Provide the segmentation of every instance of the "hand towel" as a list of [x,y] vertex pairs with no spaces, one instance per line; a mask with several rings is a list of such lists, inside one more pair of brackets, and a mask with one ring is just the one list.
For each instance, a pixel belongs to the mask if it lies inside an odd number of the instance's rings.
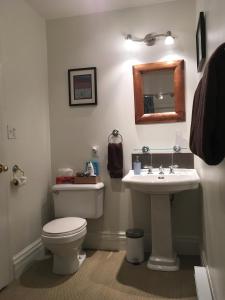
[[225,42],[216,49],[216,50],[212,55],[207,64],[204,71],[203,76],[199,83],[194,96],[190,137],[190,147],[191,151],[205,161],[209,165],[217,165],[224,159],[225,155]]
[[122,178],[123,176],[123,150],[122,143],[109,143],[108,146],[108,163],[107,167],[111,178]]

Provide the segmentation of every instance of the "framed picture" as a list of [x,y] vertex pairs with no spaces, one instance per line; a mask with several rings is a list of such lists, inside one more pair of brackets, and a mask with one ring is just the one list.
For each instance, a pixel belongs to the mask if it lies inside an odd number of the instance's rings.
[[196,44],[197,62],[197,69],[199,73],[201,71],[205,61],[206,57],[206,35],[205,20],[204,13],[202,12],[200,12],[199,17],[196,34]]
[[96,67],[89,67],[91,68],[70,69],[68,70],[68,74],[69,96],[69,105],[71,106],[82,105],[96,105],[97,103],[97,88]]

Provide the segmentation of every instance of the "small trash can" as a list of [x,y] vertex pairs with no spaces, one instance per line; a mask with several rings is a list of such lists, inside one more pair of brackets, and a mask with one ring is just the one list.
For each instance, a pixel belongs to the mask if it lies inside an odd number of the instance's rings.
[[133,229],[129,229],[126,231],[127,245],[127,255],[126,257],[127,261],[133,264],[139,264],[144,261],[144,238],[143,240],[144,235],[144,231],[143,229],[135,228],[131,228]]

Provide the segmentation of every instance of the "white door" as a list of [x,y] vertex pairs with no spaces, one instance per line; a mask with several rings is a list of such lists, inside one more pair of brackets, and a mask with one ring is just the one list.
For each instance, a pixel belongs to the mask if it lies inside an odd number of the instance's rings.
[[[2,158],[1,154],[0,155],[0,159],[1,157],[0,164],[0,289],[7,285],[9,283],[10,277],[9,252],[9,233],[8,214],[7,195],[6,172],[7,167],[2,160]],[[0,147],[0,153],[2,149],[1,150],[1,146]],[[1,142],[0,140],[0,146]]]
[[3,88],[2,84],[3,76],[3,70],[1,58],[0,54],[0,290],[9,283],[10,279],[10,261],[9,252],[10,254],[9,247],[9,224],[8,203],[7,198],[8,194],[9,178],[9,173],[7,169],[8,168],[4,158],[4,140],[3,136],[4,132],[3,123]]

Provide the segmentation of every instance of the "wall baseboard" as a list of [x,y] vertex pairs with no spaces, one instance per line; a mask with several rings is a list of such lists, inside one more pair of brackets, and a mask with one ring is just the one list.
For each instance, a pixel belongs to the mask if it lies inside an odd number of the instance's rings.
[[202,267],[196,266],[194,267],[195,273],[195,278],[196,288],[198,300],[213,300],[211,292],[208,278],[207,274],[206,267]]
[[[92,249],[107,250],[126,250],[126,236],[124,231],[113,232],[109,231],[102,232],[88,232],[84,244],[84,248]],[[34,260],[40,259],[44,257],[44,247],[40,238],[39,238],[15,255],[13,257],[14,278],[19,278],[23,272],[27,270]],[[199,241],[198,237],[180,236],[175,238],[175,244],[176,250],[178,254],[187,255],[199,255]],[[151,238],[150,234],[145,234],[145,240],[144,238],[145,247],[145,251],[150,251],[151,247]]]
[[14,274],[14,278],[18,278],[21,276],[23,272],[27,270],[34,260],[39,259],[44,256],[44,248],[41,240],[40,238],[33,242],[18,253],[17,254],[13,256],[13,264]]
[[[126,250],[126,236],[124,231],[113,232],[109,231],[105,231],[103,232],[88,232],[84,243],[84,247],[88,249],[114,250]],[[199,238],[194,236],[177,236],[174,240],[177,253],[183,255],[200,255],[199,246]],[[145,236],[144,241],[145,247],[145,251],[151,251],[151,236],[147,233]]]
[[205,250],[201,250],[201,260],[202,264],[205,268],[207,276],[208,282],[209,287],[210,289],[212,300],[216,300],[216,299],[213,287],[212,280],[211,278],[209,269],[207,261],[205,252],[203,251]]
[[200,255],[200,247],[199,249],[200,240],[198,236],[176,236],[174,239],[175,248],[177,253],[181,255]]
[[126,238],[125,233],[124,231],[114,232],[109,231],[105,231],[103,232],[88,232],[84,244],[84,248],[92,249],[107,250],[125,250],[126,248]]

